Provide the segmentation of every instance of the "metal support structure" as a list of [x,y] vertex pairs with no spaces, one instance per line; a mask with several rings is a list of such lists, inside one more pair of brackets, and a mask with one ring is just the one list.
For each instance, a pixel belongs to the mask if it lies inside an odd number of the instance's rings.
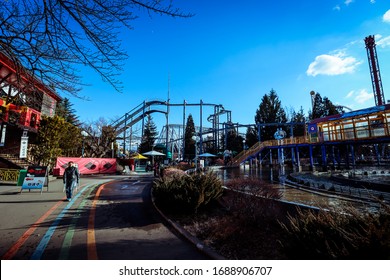
[[381,157],[379,149],[379,145],[377,144],[375,144],[374,147],[377,160],[377,165],[379,166],[381,161]]
[[310,167],[312,171],[314,171],[314,167],[313,152],[313,146],[311,145],[309,145],[309,151],[310,163]]
[[203,152],[203,136],[202,138],[203,133],[202,129],[203,117],[203,102],[204,101],[200,100],[200,126],[199,137],[200,135],[199,140],[199,153],[202,154]]
[[332,145],[332,156],[333,168],[336,169],[336,163],[335,150],[335,146]]
[[124,123],[125,129],[123,131],[123,154],[127,154],[125,153],[126,151],[126,135],[127,119],[127,114],[126,112],[125,117]]
[[378,60],[376,50],[375,37],[372,35],[365,38],[365,42],[367,53],[370,71],[375,102],[376,106],[378,106],[386,104],[386,101],[384,95]]
[[327,168],[327,164],[326,149],[325,145],[321,145],[321,149],[322,161],[322,166],[324,170]]
[[299,148],[300,147],[296,146],[296,163],[298,168],[298,172],[300,172],[301,168],[300,163]]
[[181,159],[184,159],[185,151],[185,140],[186,124],[186,102],[184,99],[183,104],[183,133],[182,150],[182,156],[183,158]]
[[354,168],[356,167],[355,152],[354,145],[350,145],[351,149],[352,166]]

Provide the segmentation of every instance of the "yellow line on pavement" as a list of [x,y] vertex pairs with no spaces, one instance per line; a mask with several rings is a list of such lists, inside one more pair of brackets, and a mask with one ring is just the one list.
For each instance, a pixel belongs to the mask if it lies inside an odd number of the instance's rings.
[[106,184],[102,184],[98,189],[93,200],[91,209],[88,222],[87,241],[87,251],[88,259],[91,260],[96,260],[98,259],[96,245],[95,233],[94,226],[95,224],[96,206],[99,196],[105,185]]

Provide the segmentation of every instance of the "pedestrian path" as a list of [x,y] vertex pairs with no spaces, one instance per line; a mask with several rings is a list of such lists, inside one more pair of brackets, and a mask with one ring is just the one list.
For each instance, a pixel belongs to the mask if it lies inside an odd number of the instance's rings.
[[0,191],[0,251],[1,259],[43,259],[50,260],[65,259],[88,260],[97,259],[105,260],[118,259],[203,259],[209,258],[195,246],[170,226],[155,209],[150,196],[153,178],[153,174],[145,172],[141,175],[134,173],[130,176],[106,176],[81,178],[81,184],[79,190],[70,202],[66,201],[61,178],[50,182],[48,191],[33,190],[20,192],[20,187],[13,185],[3,185]]

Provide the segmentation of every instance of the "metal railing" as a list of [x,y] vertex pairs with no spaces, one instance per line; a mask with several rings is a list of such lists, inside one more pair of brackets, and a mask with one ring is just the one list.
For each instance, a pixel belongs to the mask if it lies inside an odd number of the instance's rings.
[[[281,140],[270,140],[262,142],[258,142],[247,150],[243,150],[232,159],[231,165],[234,166],[240,165],[243,161],[257,153],[261,150],[267,147],[271,147],[287,145],[296,144],[313,143],[313,139],[310,139],[306,136],[302,136],[300,137],[292,137]],[[316,142],[319,140],[315,141]]]
[[0,168],[0,181],[3,182],[17,182],[18,180],[19,175],[20,171],[19,169],[6,169]]

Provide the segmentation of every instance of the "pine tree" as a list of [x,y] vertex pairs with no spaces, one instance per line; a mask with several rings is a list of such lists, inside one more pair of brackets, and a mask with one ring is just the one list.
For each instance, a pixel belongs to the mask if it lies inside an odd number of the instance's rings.
[[68,98],[64,98],[64,99],[59,102],[58,102],[56,110],[56,115],[62,118],[67,122],[73,125],[78,126],[80,125],[80,120],[79,122],[78,118],[75,113],[75,109],[72,108],[73,104],[72,105]]
[[[282,124],[287,122],[287,118],[285,110],[282,108],[281,103],[276,92],[272,88],[270,93],[264,95],[258,109],[256,110],[255,121],[257,123],[263,124],[272,123],[280,123]],[[259,129],[261,129],[261,141],[271,140],[274,139],[274,134],[277,128],[274,126],[263,126]]]
[[334,105],[327,97],[322,98],[320,94],[316,93],[314,97],[313,107],[311,112],[309,112],[309,117],[311,120],[328,116],[333,115],[339,114],[343,112],[342,108],[343,107]]
[[157,135],[157,128],[152,119],[151,115],[148,115],[147,121],[145,125],[144,132],[141,143],[140,144],[138,148],[138,152],[141,153],[147,152],[153,149]]
[[258,129],[252,126],[249,126],[247,129],[245,138],[245,142],[248,147],[251,147],[258,142],[257,130]]
[[298,112],[293,111],[292,114],[291,118],[291,122],[296,123],[304,123],[302,124],[294,124],[293,127],[293,131],[294,137],[299,136],[304,136],[305,132],[305,128],[306,118],[302,106]]
[[184,158],[191,159],[195,157],[195,142],[192,138],[195,134],[195,127],[193,118],[191,114],[188,115],[185,131],[184,141],[185,143],[184,155]]

